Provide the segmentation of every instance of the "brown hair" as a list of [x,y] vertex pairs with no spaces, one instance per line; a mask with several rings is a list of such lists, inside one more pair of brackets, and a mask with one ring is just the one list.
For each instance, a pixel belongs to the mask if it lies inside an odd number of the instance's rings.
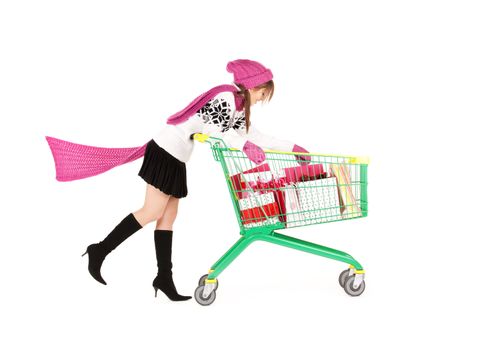
[[[237,94],[243,96],[244,100],[244,108],[246,127],[246,132],[249,133],[250,119],[250,110],[251,102],[249,90],[248,90],[241,84],[236,84],[240,90]],[[266,89],[266,94],[262,102],[264,103],[270,101],[274,93],[274,84],[273,79],[269,81],[264,83],[252,89],[255,90]]]

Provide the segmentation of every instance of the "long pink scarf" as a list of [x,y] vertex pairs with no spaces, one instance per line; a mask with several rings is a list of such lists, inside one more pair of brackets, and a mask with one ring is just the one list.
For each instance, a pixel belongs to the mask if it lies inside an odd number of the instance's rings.
[[[117,166],[122,165],[140,158],[144,155],[147,144],[139,147],[121,148],[109,148],[89,146],[66,141],[47,136],[46,138],[54,158],[56,169],[56,179],[59,181],[71,181],[85,178],[97,175],[107,171]],[[231,85],[221,85],[211,89],[197,97],[185,108],[167,119],[167,124],[177,125],[186,121],[192,116],[211,99],[218,94],[222,92],[230,92],[234,93],[239,90]],[[234,94],[235,98],[236,107],[237,111],[242,109],[243,99]]]

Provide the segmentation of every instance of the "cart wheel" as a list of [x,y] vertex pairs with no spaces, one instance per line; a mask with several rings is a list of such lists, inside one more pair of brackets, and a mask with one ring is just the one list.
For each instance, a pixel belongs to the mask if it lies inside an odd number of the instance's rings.
[[216,297],[216,293],[215,290],[212,291],[208,298],[203,298],[202,293],[203,295],[204,285],[196,288],[195,293],[194,295],[197,302],[201,305],[206,306],[210,305],[214,302]]
[[[208,274],[204,275],[199,279],[198,286],[204,286],[205,284],[206,278],[207,280],[208,275],[206,275]],[[218,282],[218,278],[217,281],[216,281],[214,290],[216,291],[218,288],[219,283]]]
[[340,275],[339,276],[339,283],[341,287],[344,287],[345,282],[347,278],[349,275],[350,269],[345,269],[347,270],[342,271]]
[[201,276],[199,280],[198,285],[199,286],[205,285],[205,280],[206,280],[208,276],[206,273],[205,275]]
[[365,281],[363,280],[358,288],[354,289],[353,284],[355,279],[355,275],[351,275],[353,276],[350,276],[346,279],[343,287],[345,292],[349,295],[352,296],[358,296],[362,294],[364,292],[365,288]]

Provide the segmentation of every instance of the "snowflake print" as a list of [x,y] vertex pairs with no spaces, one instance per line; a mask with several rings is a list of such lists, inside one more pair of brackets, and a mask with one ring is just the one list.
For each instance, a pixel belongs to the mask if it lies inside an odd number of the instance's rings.
[[221,128],[221,132],[225,132],[231,128],[234,121],[230,117],[232,110],[230,106],[226,100],[217,98],[206,103],[198,112],[199,115],[203,120],[206,124],[216,124]]
[[235,121],[232,127],[233,127],[234,130],[245,129],[245,124],[246,124],[245,120],[245,116],[244,112],[240,112],[236,114],[238,115],[238,116]]

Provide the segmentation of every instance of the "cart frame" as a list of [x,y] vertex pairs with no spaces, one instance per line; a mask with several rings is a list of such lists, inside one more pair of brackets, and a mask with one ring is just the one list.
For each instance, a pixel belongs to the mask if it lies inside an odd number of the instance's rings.
[[[245,227],[240,214],[240,210],[235,210],[240,229],[241,236],[233,246],[219,259],[211,267],[208,273],[200,278],[195,294],[196,300],[202,305],[210,305],[215,299],[215,292],[218,287],[218,276],[252,243],[256,241],[263,241],[305,252],[349,264],[349,268],[341,273],[339,280],[340,284],[349,295],[354,296],[360,295],[364,289],[364,270],[361,264],[348,253],[293,237],[275,232],[286,228],[284,223],[271,224],[247,228]],[[265,153],[270,154],[302,155],[344,158],[350,164],[359,166],[360,181],[359,181],[361,217],[366,217],[368,212],[367,183],[367,175],[368,157],[361,157],[311,153],[285,152],[267,150]],[[223,140],[203,134],[193,134],[190,138],[203,143],[209,143],[215,160],[219,161],[227,181],[231,198],[234,208],[238,208],[236,193],[229,175],[229,169],[226,161],[225,152],[232,156],[232,152],[242,152],[228,147]],[[345,218],[334,221],[348,220]]]

